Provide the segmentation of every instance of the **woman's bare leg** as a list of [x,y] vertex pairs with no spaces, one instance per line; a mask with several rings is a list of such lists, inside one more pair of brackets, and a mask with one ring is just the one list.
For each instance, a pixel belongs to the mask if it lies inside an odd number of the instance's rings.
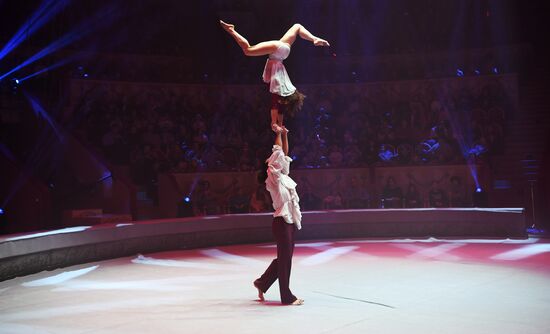
[[281,41],[292,45],[296,39],[297,36],[299,36],[303,39],[310,41],[316,46],[330,46],[328,42],[325,40],[315,36],[308,31],[305,27],[300,24],[294,24],[285,34],[280,40]]
[[235,30],[234,25],[226,23],[220,20],[220,24],[224,30],[228,32],[235,40],[242,49],[244,54],[248,56],[259,56],[268,55],[276,51],[278,46],[276,41],[268,41],[259,43],[255,45],[251,46],[247,40]]

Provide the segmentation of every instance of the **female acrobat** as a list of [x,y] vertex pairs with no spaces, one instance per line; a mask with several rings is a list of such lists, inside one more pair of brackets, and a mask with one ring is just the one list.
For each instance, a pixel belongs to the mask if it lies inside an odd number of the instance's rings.
[[232,36],[241,48],[245,55],[250,56],[260,56],[269,55],[263,74],[263,81],[269,84],[269,90],[272,95],[271,112],[271,128],[277,133],[282,130],[283,122],[283,117],[285,114],[292,116],[301,109],[305,96],[297,90],[291,81],[283,64],[283,60],[289,56],[292,44],[295,42],[297,36],[312,42],[316,46],[330,46],[327,41],[311,34],[305,27],[300,24],[294,24],[284,35],[280,40],[265,41],[251,46],[247,40],[235,30],[235,26],[224,22],[220,20],[221,27]]

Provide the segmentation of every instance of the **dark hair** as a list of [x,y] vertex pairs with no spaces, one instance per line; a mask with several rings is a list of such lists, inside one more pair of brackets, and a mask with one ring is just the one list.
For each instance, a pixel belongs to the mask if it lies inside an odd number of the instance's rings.
[[282,96],[277,96],[277,104],[279,108],[279,112],[286,116],[294,117],[296,113],[300,111],[303,105],[304,100],[306,96],[297,90],[293,94],[284,97]]

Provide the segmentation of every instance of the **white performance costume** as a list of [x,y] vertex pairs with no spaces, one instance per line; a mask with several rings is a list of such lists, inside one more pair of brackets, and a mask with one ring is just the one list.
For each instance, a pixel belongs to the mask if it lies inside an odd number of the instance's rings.
[[263,77],[263,81],[269,84],[269,91],[280,96],[287,96],[291,95],[296,91],[296,87],[292,83],[290,79],[283,63],[283,60],[287,58],[290,52],[290,45],[284,42],[278,41],[278,47],[276,51],[269,55],[269,57],[264,68]]
[[288,176],[290,167],[291,158],[285,155],[280,145],[273,145],[272,154],[267,160],[268,168],[268,176],[266,180],[266,188],[270,193],[273,203],[274,211],[274,217],[283,217],[286,223],[291,224],[295,224],[298,229],[301,229],[301,220],[302,216],[299,204],[299,198],[296,189],[297,184]]

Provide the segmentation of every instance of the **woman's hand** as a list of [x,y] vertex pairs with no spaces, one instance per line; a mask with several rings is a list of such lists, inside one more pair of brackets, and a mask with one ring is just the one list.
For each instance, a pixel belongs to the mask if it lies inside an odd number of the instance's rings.
[[313,40],[313,44],[316,46],[330,46],[330,44],[325,40],[320,38],[316,38]]

